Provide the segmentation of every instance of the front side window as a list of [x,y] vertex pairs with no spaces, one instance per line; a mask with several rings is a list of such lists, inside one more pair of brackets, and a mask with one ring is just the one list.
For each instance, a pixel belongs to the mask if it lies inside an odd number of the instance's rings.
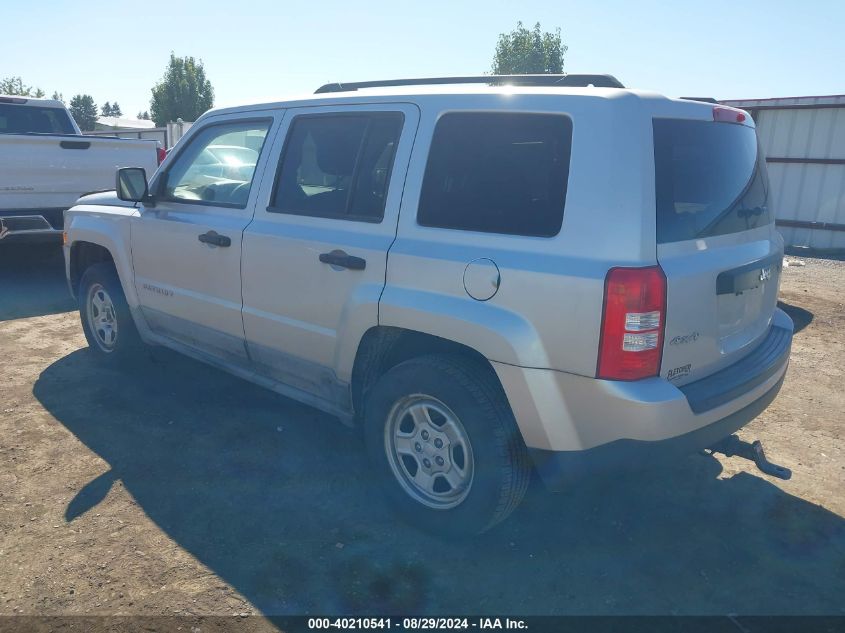
[[402,113],[368,113],[344,115],[334,114],[300,116],[293,120],[283,154],[275,190],[269,211],[289,214],[379,222],[383,217],[390,173],[403,122]]
[[572,132],[572,122],[567,116],[538,114],[465,112],[444,114],[435,129],[423,183],[417,218],[420,225],[424,226],[515,235],[548,237],[556,235],[561,227],[568,181]]
[[163,197],[169,201],[198,202],[221,206],[246,207],[258,159],[271,122],[264,120],[210,125],[195,135],[186,149],[178,156],[166,175]]

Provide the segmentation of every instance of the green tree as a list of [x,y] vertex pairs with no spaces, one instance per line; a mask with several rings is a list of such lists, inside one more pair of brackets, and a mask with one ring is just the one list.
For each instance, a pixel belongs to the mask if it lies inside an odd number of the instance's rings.
[[71,99],[69,109],[74,119],[82,131],[89,131],[95,129],[95,125],[97,120],[97,107],[92,96],[78,94]]
[[150,120],[150,115],[148,111],[138,112],[137,118],[140,120]]
[[509,33],[500,34],[496,46],[492,69],[493,74],[557,74],[563,72],[564,56],[569,47],[562,43],[560,28],[553,32],[543,32],[538,21],[532,31],[523,26],[519,21],[516,29]]
[[54,92],[51,98],[59,101],[64,102],[63,95],[64,94],[57,92],[59,91],[54,91]]
[[44,91],[39,88],[25,85],[20,76],[15,77],[8,77],[0,80],[0,94],[6,95],[31,97],[40,98],[45,96]]
[[122,111],[118,103],[111,104],[107,100],[101,107],[100,112],[100,116],[107,117],[118,117],[122,116]]
[[167,69],[161,81],[152,88],[151,112],[152,118],[158,127],[181,118],[186,121],[195,121],[200,115],[213,106],[214,94],[212,85],[206,77],[203,64],[192,57],[180,58],[171,53]]

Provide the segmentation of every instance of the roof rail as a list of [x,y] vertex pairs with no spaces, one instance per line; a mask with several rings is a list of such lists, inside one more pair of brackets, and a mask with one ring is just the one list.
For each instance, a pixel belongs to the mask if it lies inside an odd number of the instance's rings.
[[491,75],[382,80],[350,83],[327,83],[316,90],[314,94],[353,91],[363,88],[423,85],[467,84],[512,85],[542,87],[585,87],[590,86],[610,88],[624,88],[623,84],[613,76],[608,74],[525,74],[521,75]]
[[681,100],[686,100],[717,104],[720,102],[711,97],[680,97]]

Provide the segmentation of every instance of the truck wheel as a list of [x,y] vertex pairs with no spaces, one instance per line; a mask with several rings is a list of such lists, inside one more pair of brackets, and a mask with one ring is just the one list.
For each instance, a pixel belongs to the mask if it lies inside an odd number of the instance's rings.
[[118,276],[112,263],[99,263],[88,267],[81,278],[78,296],[83,331],[90,348],[98,357],[116,362],[128,360],[143,346],[129,310]]
[[364,429],[368,455],[389,497],[405,520],[428,531],[447,536],[466,536],[484,532],[508,516],[522,500],[529,482],[530,468],[526,449],[510,408],[492,371],[481,363],[458,356],[430,355],[405,361],[386,372],[367,395],[364,414]]

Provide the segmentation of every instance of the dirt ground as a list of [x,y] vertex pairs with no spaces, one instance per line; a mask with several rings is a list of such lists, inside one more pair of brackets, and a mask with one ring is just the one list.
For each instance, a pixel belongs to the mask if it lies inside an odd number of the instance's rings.
[[397,522],[372,485],[358,435],[326,415],[172,353],[156,351],[155,361],[127,371],[99,367],[87,352],[74,304],[67,294],[58,249],[0,249],[0,614],[389,614],[845,614],[845,381],[845,262],[816,259],[783,270],[782,302],[797,323],[792,360],[783,391],[767,411],[740,433],[744,439],[761,439],[771,459],[794,470],[789,482],[770,478],[742,459],[693,455],[677,466],[637,477],[591,484],[561,495],[550,495],[535,481],[522,507],[504,525],[473,541],[444,543]]

